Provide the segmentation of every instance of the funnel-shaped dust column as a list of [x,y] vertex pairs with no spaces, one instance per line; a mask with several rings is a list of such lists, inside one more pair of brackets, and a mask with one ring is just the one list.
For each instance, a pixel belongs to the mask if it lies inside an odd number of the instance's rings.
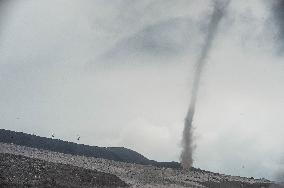
[[224,12],[230,1],[228,0],[226,1],[215,1],[213,13],[210,20],[208,28],[208,32],[204,42],[204,45],[201,51],[201,53],[196,64],[196,68],[193,80],[193,85],[191,94],[191,98],[189,108],[185,120],[184,128],[183,133],[182,144],[181,163],[183,168],[186,169],[191,168],[193,161],[192,153],[193,155],[193,139],[192,126],[196,103],[199,86],[200,80],[204,66],[206,62],[206,58],[208,55],[212,46],[212,43],[215,37],[219,23],[223,16]]

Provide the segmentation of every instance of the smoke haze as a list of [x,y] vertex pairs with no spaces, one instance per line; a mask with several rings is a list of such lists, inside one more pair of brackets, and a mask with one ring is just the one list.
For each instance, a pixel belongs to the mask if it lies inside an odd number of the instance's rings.
[[196,104],[198,92],[199,87],[203,69],[206,62],[206,59],[211,49],[213,40],[214,40],[217,30],[219,24],[224,14],[224,12],[230,1],[215,1],[214,6],[213,12],[209,24],[206,38],[203,46],[201,52],[201,54],[196,64],[196,68],[194,73],[193,84],[191,94],[191,98],[189,108],[185,119],[185,123],[183,132],[182,145],[183,147],[181,155],[181,161],[183,168],[187,169],[191,167],[193,162],[193,156],[192,158],[193,150],[193,129],[192,127]]
[[6,19],[5,14],[9,11],[9,7],[8,5],[12,3],[7,0],[0,0],[0,38],[1,36],[1,30],[2,32],[4,25],[5,27],[5,17]]
[[278,52],[281,54],[283,54],[284,48],[283,42],[284,40],[284,0],[276,0],[272,1],[272,11],[274,15],[278,29],[276,36],[276,41],[278,41],[279,48]]
[[[283,56],[284,48],[284,0],[275,0],[273,1],[272,2],[272,7],[271,11],[273,15],[273,20],[275,20],[276,25],[276,29],[275,33],[276,33],[275,39],[277,48],[277,55]],[[284,152],[283,148],[282,146],[280,150],[281,154],[279,156],[278,161],[277,159],[278,163],[276,170],[275,169],[274,179],[279,182],[281,182],[284,187]],[[280,143],[283,144],[283,143],[284,142]]]

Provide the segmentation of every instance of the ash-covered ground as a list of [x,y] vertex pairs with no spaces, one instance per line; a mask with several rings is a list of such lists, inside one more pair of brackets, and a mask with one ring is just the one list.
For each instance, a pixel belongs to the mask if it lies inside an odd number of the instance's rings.
[[[42,166],[50,166],[42,172],[34,171],[32,175],[27,174],[20,177],[18,181],[22,182],[25,177],[27,182],[32,182],[35,176],[41,175],[41,177],[53,179],[59,179],[63,182],[68,182],[70,186],[77,187],[99,187],[103,186],[110,187],[114,184],[116,187],[121,186],[140,187],[189,187],[240,188],[267,188],[273,185],[273,182],[263,179],[257,179],[226,175],[199,170],[189,170],[185,171],[176,169],[155,167],[150,165],[141,165],[137,164],[120,162],[98,158],[71,155],[54,152],[16,145],[12,144],[0,143],[1,164],[0,171],[3,172],[7,169],[9,169],[5,176],[10,176],[10,178],[17,175],[22,169],[35,169]],[[111,183],[109,184],[96,184],[94,179],[98,177],[102,177],[104,183]],[[83,176],[74,176],[74,172],[78,173]],[[112,178],[108,181],[104,181],[107,177]],[[3,173],[0,176],[3,180]],[[83,178],[84,174],[88,178]],[[71,181],[66,181],[70,179]]]
[[20,155],[16,155],[4,153],[0,153],[0,187],[43,187],[41,188],[50,187],[54,187],[63,188],[72,187],[70,188],[80,187],[84,188],[91,187],[127,187],[128,185],[117,177],[117,176],[110,174],[75,166],[57,163],[48,162],[43,160],[35,159],[27,157]]

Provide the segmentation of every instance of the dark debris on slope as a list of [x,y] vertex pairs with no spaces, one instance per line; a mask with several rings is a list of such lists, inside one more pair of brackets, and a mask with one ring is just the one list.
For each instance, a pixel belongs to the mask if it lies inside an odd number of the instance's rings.
[[48,162],[41,160],[26,157],[17,155],[8,154],[4,154],[0,153],[0,187],[56,187],[60,188],[75,187],[81,188],[90,187],[127,187],[128,185],[123,181],[116,176],[111,174],[100,172],[95,170],[91,170],[69,165]]

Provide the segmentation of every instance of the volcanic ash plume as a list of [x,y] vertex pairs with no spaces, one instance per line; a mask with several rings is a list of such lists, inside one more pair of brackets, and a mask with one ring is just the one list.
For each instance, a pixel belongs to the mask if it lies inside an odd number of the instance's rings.
[[228,5],[230,1],[229,0],[226,0],[222,1],[215,1],[214,4],[214,8],[208,28],[208,31],[203,48],[202,49],[201,54],[197,62],[193,81],[193,85],[191,94],[191,98],[189,107],[185,121],[183,133],[182,144],[182,152],[180,157],[182,166],[184,169],[188,169],[192,166],[193,160],[192,154],[193,152],[193,141],[192,126],[196,103],[199,84],[203,68],[206,61],[206,57],[207,57],[210,51],[214,37],[215,37],[218,26],[224,14],[225,10]]

